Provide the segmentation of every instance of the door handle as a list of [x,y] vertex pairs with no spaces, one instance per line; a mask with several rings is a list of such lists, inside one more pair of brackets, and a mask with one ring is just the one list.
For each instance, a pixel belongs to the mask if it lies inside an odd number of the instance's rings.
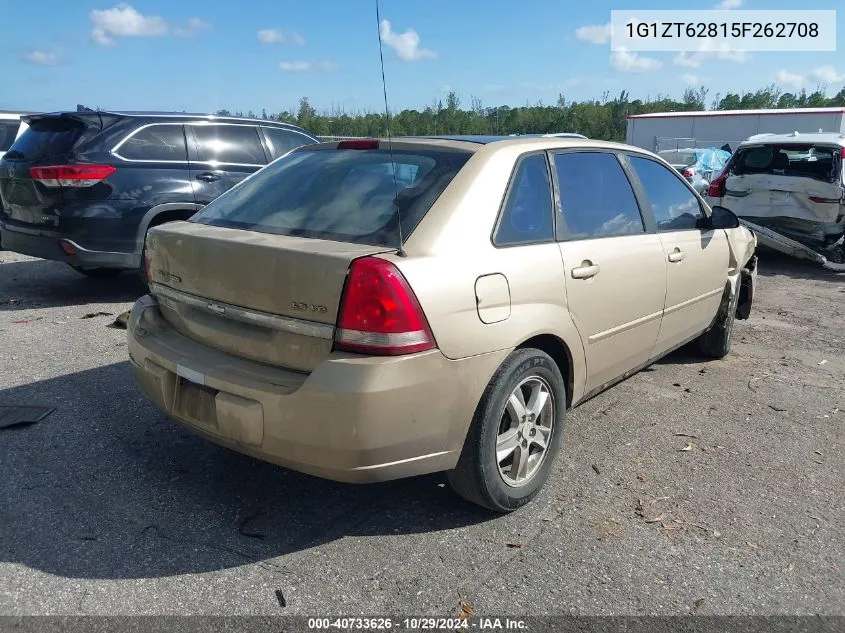
[[593,277],[600,272],[600,267],[594,264],[589,260],[584,260],[579,267],[576,267],[571,270],[571,274],[574,279],[588,279]]
[[212,182],[220,180],[220,176],[210,172],[204,172],[196,175],[196,179],[206,182]]
[[673,252],[668,255],[668,260],[673,263],[681,262],[685,257],[685,253],[676,247]]

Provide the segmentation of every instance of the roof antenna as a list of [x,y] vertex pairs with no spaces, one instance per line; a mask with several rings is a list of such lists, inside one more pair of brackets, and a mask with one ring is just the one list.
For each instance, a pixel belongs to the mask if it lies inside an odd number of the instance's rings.
[[383,55],[383,46],[381,32],[381,20],[380,15],[379,0],[375,0],[379,47],[383,91],[385,108],[387,131],[388,146],[390,155],[392,170],[394,189],[394,203],[396,207],[399,243],[397,255],[404,258],[406,254],[403,248],[403,240],[401,218],[398,196],[398,186],[396,172],[396,164],[394,159],[392,143],[392,138],[390,130],[390,116],[386,86]]

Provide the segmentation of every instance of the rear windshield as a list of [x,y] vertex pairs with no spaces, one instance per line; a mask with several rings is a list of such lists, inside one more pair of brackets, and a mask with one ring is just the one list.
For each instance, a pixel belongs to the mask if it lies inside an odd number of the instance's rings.
[[409,235],[471,155],[465,152],[434,150],[393,150],[393,163],[387,149],[369,150],[304,150],[292,152],[271,164],[212,202],[194,217],[193,221],[205,224],[263,232],[383,246],[395,246],[399,241],[397,214],[401,216],[403,237]]
[[841,175],[841,148],[837,146],[783,144],[781,145],[766,145],[739,149],[732,161],[730,173],[734,175],[766,174],[805,177],[833,183],[839,182]]
[[0,120],[0,152],[5,152],[11,147],[16,137],[20,124],[19,120]]
[[16,160],[38,160],[69,153],[72,149],[74,144],[79,137],[84,127],[81,122],[62,118],[49,118],[47,119],[34,119],[29,124],[29,128],[14,142],[5,158]]

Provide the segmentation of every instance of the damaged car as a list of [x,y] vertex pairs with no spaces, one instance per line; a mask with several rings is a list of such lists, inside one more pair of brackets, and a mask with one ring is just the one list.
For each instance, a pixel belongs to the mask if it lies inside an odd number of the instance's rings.
[[151,228],[145,253],[150,292],[135,303],[128,322],[128,351],[137,381],[148,398],[167,415],[216,443],[296,470],[334,480],[363,483],[445,471],[454,489],[469,501],[505,513],[531,501],[548,478],[561,445],[567,411],[688,342],[703,356],[720,359],[729,353],[734,322],[750,315],[756,276],[755,238],[728,209],[710,207],[668,163],[636,147],[585,139],[541,137],[396,138],[391,140],[357,139],[299,147],[241,182],[188,220]]
[[788,135],[763,134],[752,137],[739,146],[721,174],[712,182],[708,191],[708,202],[712,205],[720,205],[730,209],[757,235],[760,244],[799,258],[812,260],[831,270],[845,271],[845,189],[843,177],[843,158],[845,154],[845,135],[834,133],[800,134],[796,132]]

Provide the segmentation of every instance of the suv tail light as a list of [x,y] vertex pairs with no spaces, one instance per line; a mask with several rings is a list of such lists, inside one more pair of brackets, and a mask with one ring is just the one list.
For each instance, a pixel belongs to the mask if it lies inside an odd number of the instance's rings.
[[110,165],[96,164],[76,164],[74,165],[58,165],[30,168],[30,175],[33,179],[48,187],[86,187],[94,185],[103,180],[115,172],[116,168]]
[[416,297],[405,279],[397,268],[389,262],[375,257],[364,257],[353,262],[341,302],[335,339],[335,349],[345,351],[378,355],[403,355],[433,349],[435,343],[426,318]]
[[725,194],[725,185],[727,178],[726,170],[711,182],[707,191],[707,196],[709,197],[722,198]]

